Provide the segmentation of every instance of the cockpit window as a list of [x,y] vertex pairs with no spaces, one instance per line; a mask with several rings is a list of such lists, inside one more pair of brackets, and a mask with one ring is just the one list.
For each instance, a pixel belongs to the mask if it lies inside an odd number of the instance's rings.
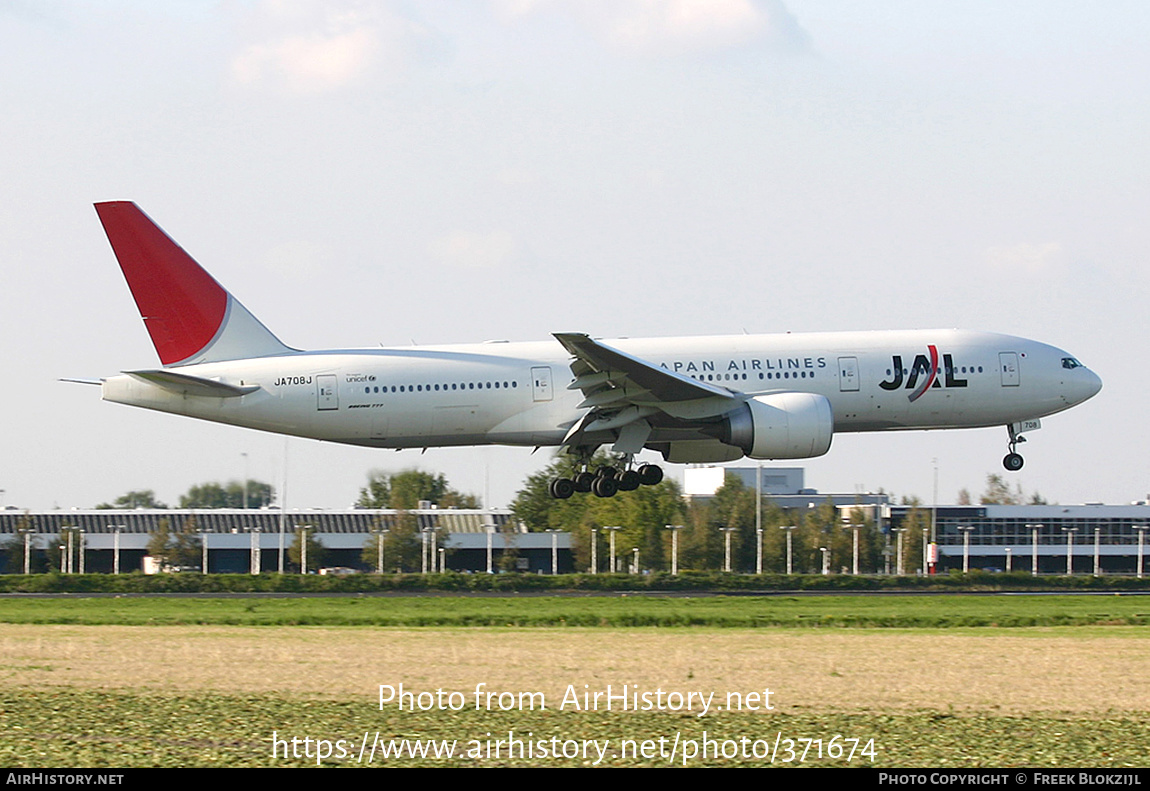
[[1066,369],[1074,369],[1079,367],[1083,367],[1081,363],[1074,358],[1070,357],[1062,358],[1062,367]]

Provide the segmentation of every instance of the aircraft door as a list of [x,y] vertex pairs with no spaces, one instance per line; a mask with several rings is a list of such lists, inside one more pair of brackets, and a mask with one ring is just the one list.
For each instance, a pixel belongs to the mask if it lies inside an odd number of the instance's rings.
[[338,410],[339,406],[338,402],[337,379],[336,375],[319,375],[316,377],[317,387],[317,410],[321,411],[328,410]]
[[840,392],[857,392],[860,388],[859,383],[857,357],[838,357]]
[[1020,374],[1018,360],[1018,354],[1014,352],[999,352],[1002,387],[1017,386],[1020,384]]
[[531,368],[533,399],[536,402],[552,401],[552,373],[550,367],[544,366]]

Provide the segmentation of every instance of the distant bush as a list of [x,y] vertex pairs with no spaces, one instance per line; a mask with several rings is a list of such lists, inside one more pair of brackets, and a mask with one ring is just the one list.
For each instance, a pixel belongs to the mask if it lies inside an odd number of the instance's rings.
[[492,574],[363,574],[332,576],[266,573],[261,575],[184,573],[149,575],[137,573],[117,575],[104,574],[64,575],[55,572],[31,575],[0,575],[0,593],[19,593],[328,593],[421,592],[478,592],[613,591],[753,593],[816,591],[935,592],[958,591],[1050,591],[1079,590],[1120,591],[1150,590],[1150,580],[1131,577],[1053,576],[1035,577],[1024,571],[1005,574],[976,571],[927,577],[913,576],[730,574],[719,572],[684,572],[676,576],[664,572],[642,575],[612,574],[583,574],[549,575],[516,573]]

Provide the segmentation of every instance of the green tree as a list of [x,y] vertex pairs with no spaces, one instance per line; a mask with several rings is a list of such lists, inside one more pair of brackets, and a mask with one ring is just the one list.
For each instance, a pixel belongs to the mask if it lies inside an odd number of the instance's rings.
[[170,521],[167,517],[160,519],[147,544],[147,554],[157,559],[165,570],[174,567],[189,567],[198,566],[202,559],[202,550],[201,539],[198,533],[195,515],[187,517],[178,529],[172,530]]
[[[668,478],[656,486],[643,486],[634,491],[622,492],[611,498],[600,498],[590,493],[577,493],[569,499],[553,499],[549,491],[549,482],[556,477],[572,477],[581,467],[573,457],[561,455],[543,470],[530,476],[511,504],[513,515],[533,533],[551,529],[564,530],[571,534],[575,569],[589,569],[592,536],[596,534],[598,559],[601,569],[607,566],[609,538],[601,528],[608,526],[623,527],[616,535],[617,558],[626,558],[638,549],[642,569],[670,569],[670,540],[665,524],[684,524],[684,509],[679,486]],[[601,451],[592,459],[591,468],[618,465],[618,459]]]
[[[245,488],[243,482],[234,480],[224,484],[211,482],[191,487],[188,492],[180,497],[180,508],[245,508]],[[254,479],[247,479],[247,508],[252,509],[261,507],[272,502],[275,492],[271,485]]]
[[755,492],[744,485],[739,477],[727,472],[724,484],[708,499],[691,503],[690,514],[680,545],[680,567],[684,569],[705,570],[724,569],[726,542],[725,529],[731,529],[732,571],[753,571],[756,544],[755,533]]
[[427,501],[441,508],[479,508],[479,500],[473,495],[461,493],[449,486],[445,476],[412,468],[395,473],[376,471],[370,473],[367,486],[361,489],[357,505],[362,508],[399,509],[409,510],[418,508],[419,501]]
[[320,542],[315,538],[315,527],[311,525],[297,525],[292,542],[288,549],[288,559],[294,565],[296,572],[302,568],[304,547],[306,543],[307,563],[307,571],[314,571],[321,567],[326,556],[326,550]]
[[78,573],[79,569],[79,556],[81,551],[81,532],[78,526],[70,525],[62,525],[58,534],[55,538],[48,536],[45,541],[45,558],[48,571],[61,571],[62,565],[67,562],[68,544],[68,537],[72,536],[71,551],[71,568]]
[[1016,484],[1013,490],[1000,474],[991,473],[987,475],[986,484],[986,489],[980,498],[980,504],[987,504],[1018,505],[1023,504],[1025,498],[1020,485]]
[[[926,573],[923,561],[923,553],[924,541],[929,542],[929,533],[931,522],[931,509],[921,507],[920,501],[916,498],[909,498],[912,506],[900,526],[903,530],[902,553],[903,570],[905,574]],[[892,552],[897,552],[898,545],[897,537],[892,536]],[[892,554],[892,573],[896,572],[898,558]]]
[[156,500],[154,490],[148,490],[130,491],[109,503],[101,503],[94,507],[98,509],[134,509],[138,508],[151,509],[168,509],[167,505]]
[[17,523],[15,531],[0,540],[0,550],[4,557],[4,573],[23,573],[24,567],[25,533],[29,534],[29,548],[30,572],[34,573],[43,571],[43,561],[38,555],[40,536],[33,533],[33,518],[27,510]]

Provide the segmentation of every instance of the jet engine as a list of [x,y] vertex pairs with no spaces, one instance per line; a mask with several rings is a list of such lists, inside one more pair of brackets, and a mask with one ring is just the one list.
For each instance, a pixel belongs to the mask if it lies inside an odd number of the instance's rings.
[[821,456],[829,450],[833,436],[834,418],[829,400],[821,394],[790,392],[754,397],[724,417],[718,437],[723,443],[740,448],[749,457],[755,459],[794,459]]

